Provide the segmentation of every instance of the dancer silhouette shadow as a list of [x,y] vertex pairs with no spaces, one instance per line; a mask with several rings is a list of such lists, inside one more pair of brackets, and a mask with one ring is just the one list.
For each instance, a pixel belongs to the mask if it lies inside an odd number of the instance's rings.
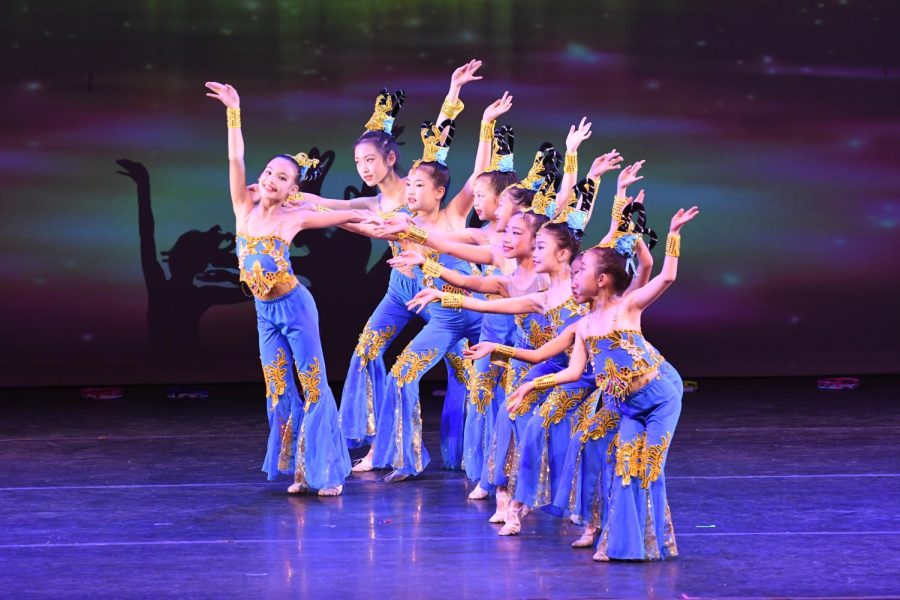
[[147,322],[152,355],[157,359],[170,360],[197,355],[200,349],[199,328],[201,317],[213,305],[240,303],[248,299],[241,290],[235,256],[235,236],[216,225],[205,231],[191,230],[181,234],[170,250],[161,252],[162,261],[168,263],[169,277],[158,258],[155,237],[155,223],[151,204],[150,181],[148,172],[143,164],[126,159],[120,159],[115,162],[122,168],[118,173],[133,180],[137,188],[139,237],[142,269],[148,293]]
[[[191,230],[180,235],[171,249],[159,253],[168,267],[169,277],[159,259],[155,238],[155,222],[152,210],[149,173],[143,164],[127,159],[118,159],[119,173],[137,184],[138,222],[142,269],[148,293],[147,323],[152,356],[162,362],[200,356],[200,321],[206,311],[213,306],[233,304],[251,300],[252,296],[241,287],[235,252],[235,235],[216,225],[205,231]],[[355,345],[357,336],[363,325],[365,317],[380,299],[377,295],[387,278],[389,269],[383,260],[367,271],[371,240],[336,228],[322,230],[309,230],[299,233],[293,241],[299,251],[291,257],[292,267],[304,284],[308,286],[320,305],[329,307],[320,313],[320,327],[327,354],[339,351],[330,362],[346,360],[346,348]],[[320,160],[317,177],[304,181],[300,188],[305,192],[319,194],[326,177],[334,163],[334,151],[321,152],[314,146],[307,155]],[[346,186],[344,199],[375,195],[375,188]]]

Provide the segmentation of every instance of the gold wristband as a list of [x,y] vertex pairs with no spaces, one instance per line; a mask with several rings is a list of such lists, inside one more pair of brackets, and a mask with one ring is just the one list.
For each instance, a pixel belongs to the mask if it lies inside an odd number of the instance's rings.
[[460,294],[444,294],[441,298],[441,306],[445,308],[453,308],[457,309],[462,307],[463,300],[463,296]]
[[680,251],[681,239],[680,234],[675,234],[671,233],[667,236],[666,247],[666,256],[669,256],[677,258],[680,256]]
[[628,199],[620,196],[615,198],[613,205],[611,214],[612,218],[617,221],[621,221],[624,208],[629,204]]
[[539,391],[543,391],[556,386],[557,385],[557,378],[555,373],[553,374],[545,375],[537,378],[533,381],[535,390]]
[[447,115],[450,120],[455,120],[460,113],[464,110],[464,104],[459,98],[453,104],[449,99],[445,99],[441,108],[441,112]]
[[228,128],[241,128],[240,108],[232,108],[230,107],[226,109],[227,125]]
[[514,357],[515,351],[514,347],[506,345],[498,344],[493,352],[495,354],[503,356],[510,358]]
[[419,244],[424,244],[428,236],[427,232],[423,229],[411,223],[408,227],[407,231],[397,234],[397,237],[402,240],[408,239]]
[[565,174],[577,174],[578,167],[577,152],[573,153],[568,152],[565,154],[564,171]]
[[490,361],[492,364],[503,365],[507,363],[510,359],[514,357],[514,348],[510,346],[499,344],[490,355]]
[[480,137],[480,141],[487,142],[492,142],[494,137],[494,130],[496,121],[487,122],[481,121]]
[[444,268],[440,263],[434,260],[429,258],[425,262],[422,266],[422,270],[425,275],[431,277],[435,278],[439,278],[443,272]]

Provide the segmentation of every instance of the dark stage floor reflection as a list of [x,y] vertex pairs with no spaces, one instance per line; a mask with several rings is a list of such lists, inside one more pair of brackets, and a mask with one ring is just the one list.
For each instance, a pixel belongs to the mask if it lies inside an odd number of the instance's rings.
[[[432,465],[422,478],[397,484],[380,484],[375,473],[351,477],[341,498],[288,497],[285,482],[267,483],[258,469],[267,432],[257,386],[213,387],[207,400],[165,400],[161,388],[127,389],[124,401],[80,401],[74,389],[0,391],[0,588],[4,597],[50,596],[333,597],[633,598],[650,597],[897,597],[900,585],[891,573],[900,572],[900,474],[898,380],[867,379],[860,391],[818,392],[812,380],[702,381],[700,391],[686,396],[683,416],[673,443],[666,474],[681,557],[668,562],[597,564],[589,551],[568,548],[579,528],[545,514],[528,517],[518,538],[501,538],[487,521],[493,504],[466,500],[469,488],[462,474]],[[438,398],[426,397],[427,444],[438,461]]]

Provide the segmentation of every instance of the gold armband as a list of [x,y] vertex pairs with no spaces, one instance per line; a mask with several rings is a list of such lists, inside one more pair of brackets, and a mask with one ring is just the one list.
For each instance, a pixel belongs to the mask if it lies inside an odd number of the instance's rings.
[[319,212],[330,212],[332,209],[329,208],[320,204],[316,204],[316,211]]
[[241,128],[240,108],[233,108],[229,107],[226,111],[227,123],[227,128]]
[[424,244],[427,239],[428,235],[427,231],[411,223],[408,227],[407,231],[400,233],[396,236],[400,239],[408,239],[419,244]]
[[680,250],[681,240],[680,234],[669,233],[667,237],[666,246],[666,256],[678,258],[680,254]]
[[565,154],[564,171],[565,174],[577,174],[578,164],[577,156],[577,152],[573,153],[568,152]]
[[621,221],[624,208],[630,203],[627,198],[619,196],[615,198],[613,205],[611,214],[612,218],[617,221]]
[[449,99],[445,99],[441,108],[441,112],[447,115],[450,120],[455,120],[460,113],[464,110],[464,104],[459,98],[453,104]]
[[480,137],[480,141],[487,142],[492,142],[494,138],[494,130],[496,121],[487,122],[481,121]]
[[536,378],[534,381],[535,390],[539,391],[543,391],[556,386],[557,385],[557,379],[556,374],[549,374]]
[[422,270],[425,275],[431,277],[435,278],[439,278],[443,272],[444,268],[440,263],[434,260],[429,258],[425,262],[422,266]]
[[441,306],[445,308],[461,308],[463,301],[463,295],[459,294],[444,294],[441,299]]

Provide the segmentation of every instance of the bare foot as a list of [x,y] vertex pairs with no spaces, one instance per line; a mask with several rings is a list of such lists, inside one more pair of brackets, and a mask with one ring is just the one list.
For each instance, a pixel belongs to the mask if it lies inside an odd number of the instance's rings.
[[579,538],[571,544],[571,547],[576,548],[589,548],[593,546],[596,540],[596,536],[599,530],[591,527],[587,527]]
[[394,470],[384,477],[383,481],[386,483],[393,483],[403,481],[409,478],[411,476],[408,474],[402,473],[396,470]]
[[478,500],[487,499],[489,496],[489,492],[481,487],[479,483],[467,497],[471,500]]
[[342,494],[343,486],[339,485],[334,487],[322,489],[318,490],[318,496],[324,496],[331,497],[338,496]]
[[290,494],[298,494],[305,493],[308,489],[308,488],[298,483],[294,483],[288,487],[287,492]]

